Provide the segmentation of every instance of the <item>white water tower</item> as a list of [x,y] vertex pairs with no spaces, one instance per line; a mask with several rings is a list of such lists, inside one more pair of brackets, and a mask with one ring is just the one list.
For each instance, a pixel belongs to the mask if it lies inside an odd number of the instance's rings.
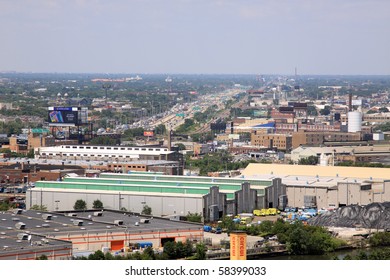
[[348,132],[361,132],[362,128],[362,113],[358,111],[351,111],[349,112],[348,113]]

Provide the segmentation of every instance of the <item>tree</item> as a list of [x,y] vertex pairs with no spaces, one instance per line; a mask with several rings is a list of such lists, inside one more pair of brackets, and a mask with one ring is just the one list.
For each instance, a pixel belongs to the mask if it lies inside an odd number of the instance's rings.
[[201,223],[202,221],[202,216],[198,213],[191,213],[189,212],[186,217],[188,219],[186,220],[192,222]]
[[34,204],[36,205],[33,205],[29,208],[32,210],[43,211],[47,211],[47,207],[44,205],[40,205]]
[[165,125],[163,124],[158,124],[160,125],[156,126],[155,131],[156,134],[163,135],[165,134],[167,130]]
[[76,201],[73,208],[75,209],[73,210],[83,210],[87,209],[87,206],[85,201],[81,199],[80,199]]
[[381,107],[380,109],[379,107],[379,112],[381,112],[382,114],[382,112],[386,113],[390,111],[389,110],[387,107]]
[[186,150],[186,149],[185,145],[181,143],[178,143],[174,146],[177,146],[179,151]]
[[299,159],[298,164],[301,165],[316,165],[318,164],[318,160],[317,156],[310,156],[306,158],[303,158]]
[[313,105],[308,105],[307,108],[307,114],[310,116],[317,116],[318,114],[317,108]]
[[289,234],[287,244],[287,249],[290,254],[298,255],[307,254],[308,252],[308,244],[309,236],[308,232],[304,230],[303,225],[300,223],[296,223],[292,225],[292,229]]
[[141,214],[146,215],[151,215],[152,213],[152,208],[145,204],[143,207],[143,209],[141,213]]
[[230,232],[236,229],[236,225],[231,217],[225,216],[222,219],[222,223],[219,225],[224,229],[226,229],[226,231],[229,235],[230,233]]
[[36,256],[36,260],[48,260],[48,257],[46,255],[42,254],[41,256],[37,257]]
[[88,258],[88,260],[103,260],[105,259],[105,255],[101,250],[97,250],[94,254],[90,254]]
[[200,244],[196,244],[195,254],[194,259],[197,260],[205,260],[206,258],[206,253],[207,249],[205,245],[202,243],[198,243]]
[[95,209],[102,209],[103,207],[103,203],[99,200],[95,200],[93,203],[93,204],[92,208]]
[[10,209],[10,206],[8,202],[3,202],[1,203],[0,204],[0,211],[6,211]]
[[325,106],[324,109],[321,109],[320,112],[321,115],[329,115],[331,111],[331,107],[329,106]]
[[163,252],[167,257],[169,259],[176,259],[176,249],[175,242],[170,241],[165,243],[163,248]]
[[117,144],[117,140],[111,138],[107,136],[99,136],[94,138],[90,141],[91,146],[92,145],[115,145]]

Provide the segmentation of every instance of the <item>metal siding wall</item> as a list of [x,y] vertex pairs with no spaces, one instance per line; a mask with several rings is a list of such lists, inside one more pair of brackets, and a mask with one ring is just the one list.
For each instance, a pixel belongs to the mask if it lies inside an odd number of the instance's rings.
[[338,207],[338,193],[339,193],[338,189],[333,189],[335,190],[328,190],[327,197],[328,202],[326,206],[323,207],[328,208],[332,206],[330,205],[335,205],[332,207]]
[[[121,206],[126,208],[128,211],[141,212],[143,208],[143,202],[152,208],[152,214],[157,216],[174,214],[174,210],[178,214],[183,215],[187,215],[189,210],[192,213],[202,213],[203,207],[202,198],[174,197],[163,197],[143,195],[130,195],[121,193]],[[101,200],[105,208],[119,210],[119,194],[91,193],[61,192],[61,190],[49,191],[43,188],[42,192],[39,190],[35,190],[27,194],[26,202],[28,210],[34,204],[41,205],[41,195],[43,204],[48,208],[48,211],[55,211],[57,203],[54,202],[57,200],[61,201],[58,204],[59,210],[72,210],[76,200],[81,199],[85,200],[89,209],[92,209],[93,201],[97,199]]]

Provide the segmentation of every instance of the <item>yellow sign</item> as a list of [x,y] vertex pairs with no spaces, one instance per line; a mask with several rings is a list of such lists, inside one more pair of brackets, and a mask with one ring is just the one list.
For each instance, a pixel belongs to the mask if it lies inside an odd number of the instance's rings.
[[233,260],[246,260],[246,246],[247,236],[245,232],[234,232],[230,233],[230,259]]

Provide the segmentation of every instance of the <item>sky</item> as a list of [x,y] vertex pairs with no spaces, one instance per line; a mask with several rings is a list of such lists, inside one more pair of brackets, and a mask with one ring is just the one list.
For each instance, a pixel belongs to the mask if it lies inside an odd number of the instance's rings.
[[220,74],[275,74],[294,75],[296,68],[299,75],[390,75],[390,1],[386,0],[0,0],[0,71],[35,72],[87,73]]

